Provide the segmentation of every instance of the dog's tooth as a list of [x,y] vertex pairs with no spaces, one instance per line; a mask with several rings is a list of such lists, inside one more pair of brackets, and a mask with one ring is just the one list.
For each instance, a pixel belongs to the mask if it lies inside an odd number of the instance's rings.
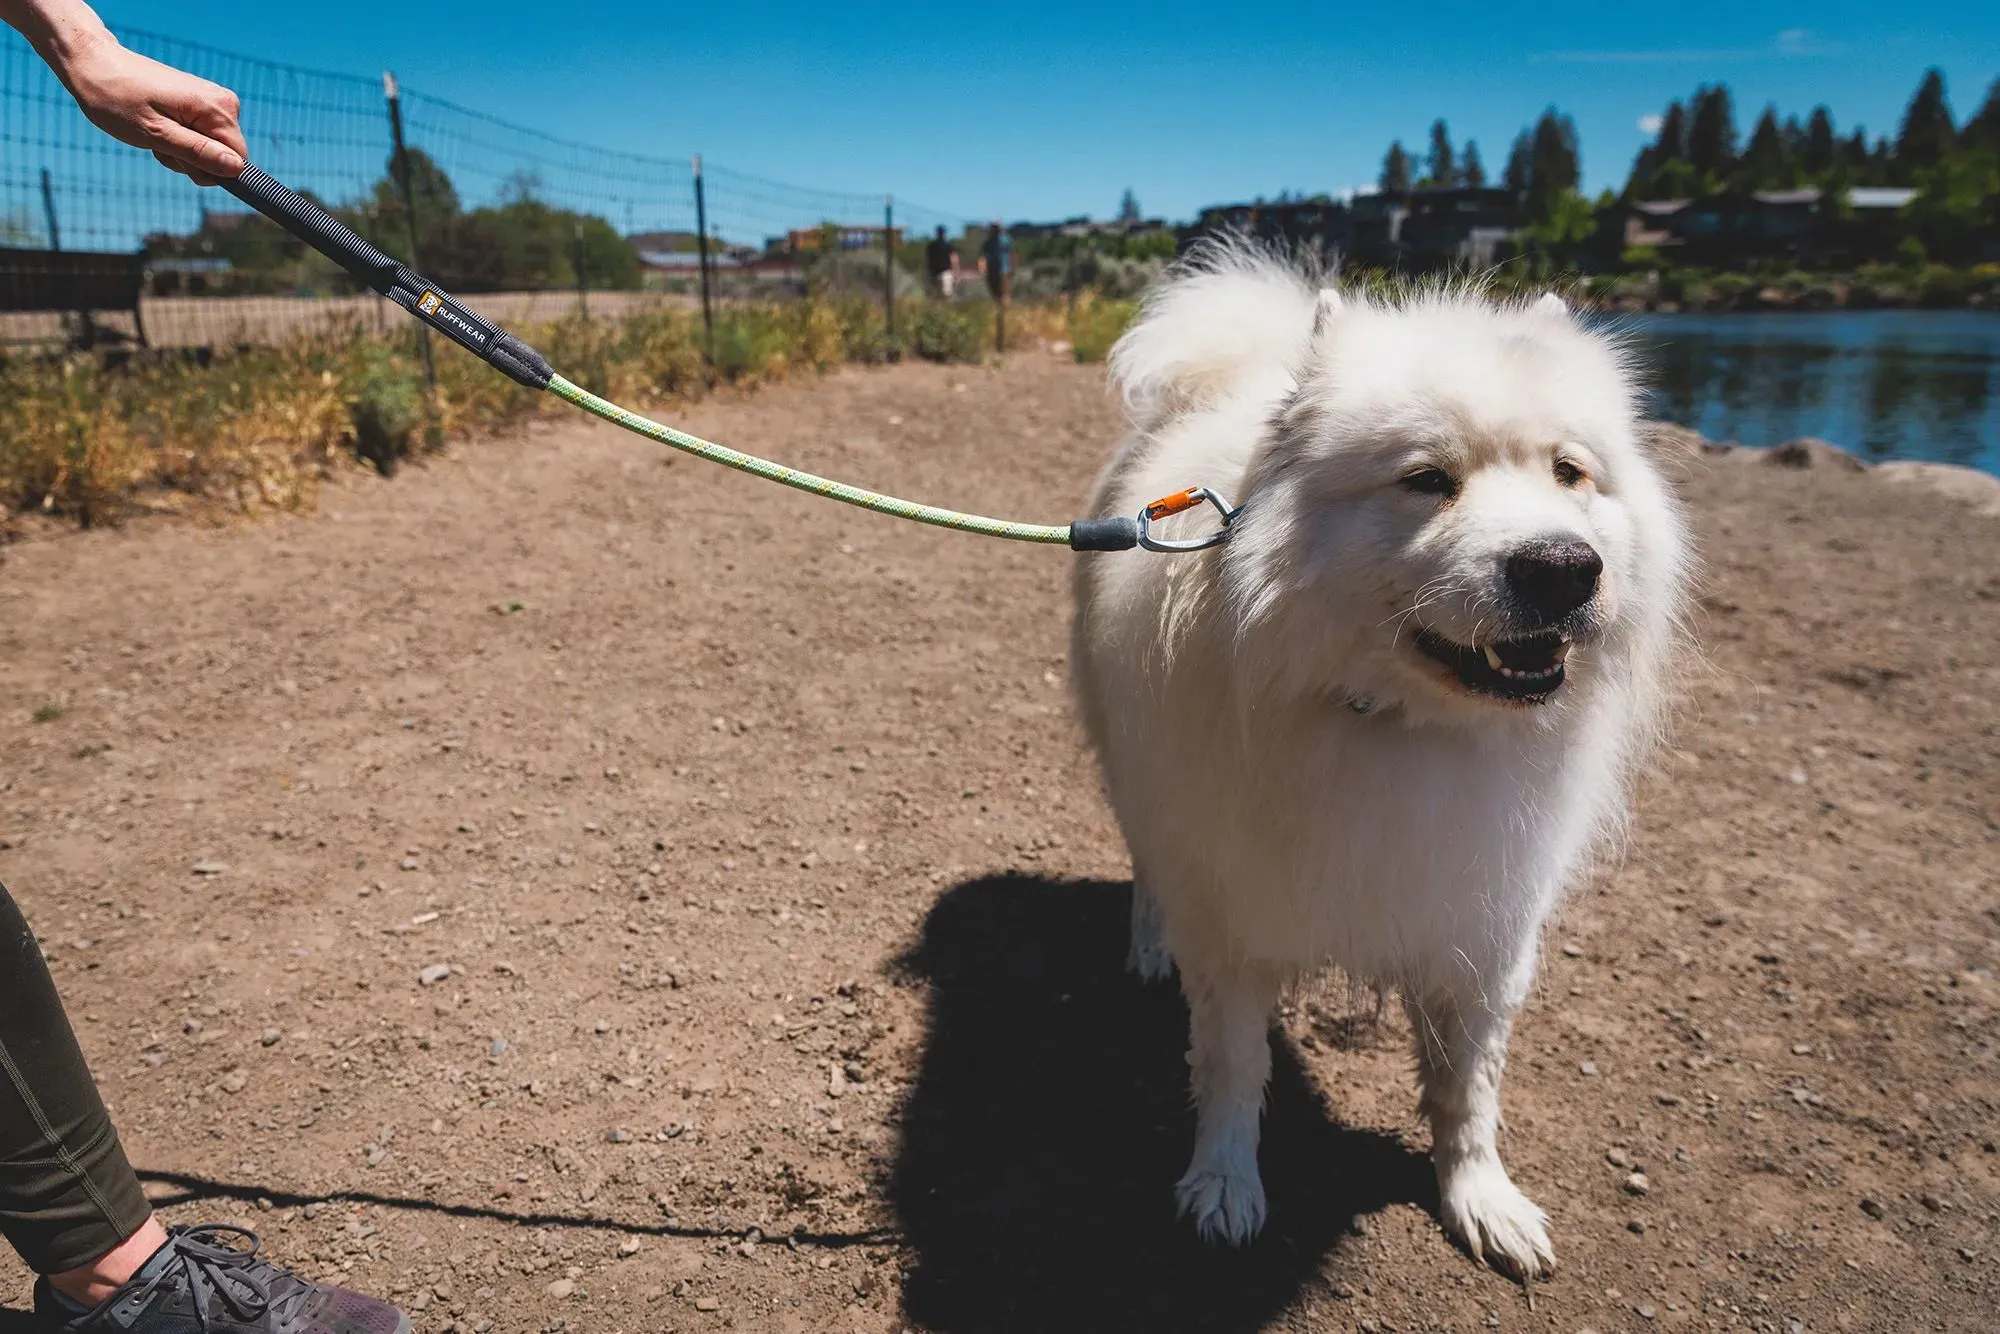
[[1554,663],[1559,666],[1564,663],[1572,646],[1572,642],[1566,639],[1558,644],[1552,655]]
[[1497,672],[1502,672],[1506,670],[1503,666],[1501,657],[1493,646],[1487,645],[1482,647],[1484,655],[1490,667]]

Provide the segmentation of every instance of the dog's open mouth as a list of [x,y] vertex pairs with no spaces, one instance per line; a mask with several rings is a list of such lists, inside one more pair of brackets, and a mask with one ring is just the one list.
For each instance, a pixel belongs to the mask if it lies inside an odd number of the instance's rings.
[[1538,704],[1546,701],[1565,681],[1565,661],[1572,642],[1556,632],[1547,632],[1475,646],[1460,645],[1425,629],[1415,637],[1416,647],[1431,659],[1451,671],[1466,689],[1512,702]]

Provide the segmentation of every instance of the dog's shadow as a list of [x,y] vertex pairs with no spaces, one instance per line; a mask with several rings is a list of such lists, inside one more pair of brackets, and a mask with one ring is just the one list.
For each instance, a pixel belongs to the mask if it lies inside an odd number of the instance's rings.
[[1357,1218],[1399,1201],[1434,1207],[1435,1190],[1429,1164],[1398,1138],[1336,1125],[1287,1042],[1277,1039],[1260,1156],[1271,1219],[1257,1242],[1240,1251],[1204,1246],[1175,1214],[1172,1188],[1191,1152],[1193,1124],[1185,1059],[1187,1014],[1175,985],[1142,985],[1122,970],[1131,886],[1010,876],[963,883],[947,893],[929,913],[920,942],[901,962],[930,988],[928,1042],[908,1103],[888,1191],[916,1261],[905,1277],[905,1311],[926,1329],[957,1331],[1256,1330],[1289,1307]]

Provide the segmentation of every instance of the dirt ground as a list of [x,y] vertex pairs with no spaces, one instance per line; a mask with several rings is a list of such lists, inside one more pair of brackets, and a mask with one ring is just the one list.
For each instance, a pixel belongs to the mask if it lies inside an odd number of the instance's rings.
[[[2000,1304],[2000,522],[1863,474],[1700,459],[1686,478],[1711,572],[1699,626],[1713,669],[1698,680],[1622,866],[1577,889],[1512,1048],[1506,1148],[1517,1180],[1551,1213],[1561,1272],[1528,1291],[1476,1266],[1439,1233],[1403,1024],[1329,989],[1283,1015],[1263,1153],[1272,1224],[1245,1253],[1205,1251],[1171,1217],[1171,1187],[1190,1147],[1180,1000],[1121,975],[1128,864],[1073,726],[1063,681],[1068,554],[915,529],[713,469],[604,427],[564,423],[330,490],[318,515],[219,531],[172,522],[23,541],[0,554],[0,872],[37,927],[130,1151],[171,1220],[244,1219],[285,1262],[400,1300],[425,1332],[1539,1330],[1993,1331]],[[690,411],[693,430],[910,495],[1031,518],[1069,516],[1114,431],[1099,372],[1030,353],[998,371],[917,366],[837,376]],[[5,1258],[0,1303],[24,1304],[28,1275]]]

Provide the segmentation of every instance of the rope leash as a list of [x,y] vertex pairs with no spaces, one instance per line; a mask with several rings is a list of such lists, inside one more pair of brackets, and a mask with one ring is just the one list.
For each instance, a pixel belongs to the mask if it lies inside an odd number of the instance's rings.
[[[1076,551],[1121,551],[1138,547],[1163,553],[1199,550],[1225,541],[1239,512],[1207,487],[1195,487],[1149,504],[1135,517],[1081,518],[1063,526],[1020,523],[920,504],[801,471],[682,432],[611,403],[558,374],[541,353],[457,301],[437,285],[388,256],[314,202],[288,188],[252,164],[223,188],[414,316],[524,386],[549,393],[590,414],[649,439],[715,463],[806,492],[912,522],[1007,540],[1068,547]],[[1153,536],[1152,523],[1203,505],[1211,504],[1222,518],[1219,530],[1193,539],[1171,540]]]

